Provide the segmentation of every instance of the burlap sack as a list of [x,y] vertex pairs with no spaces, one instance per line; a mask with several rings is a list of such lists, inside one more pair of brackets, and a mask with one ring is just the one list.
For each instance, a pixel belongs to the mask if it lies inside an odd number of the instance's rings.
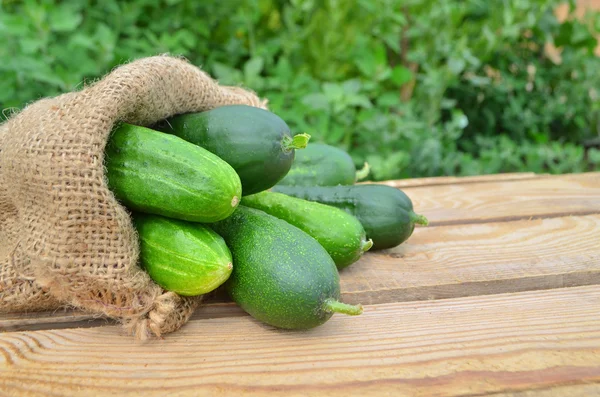
[[198,68],[181,59],[168,56],[156,56],[135,61],[119,67],[99,81],[80,91],[34,102],[0,126],[0,312],[35,311],[52,309],[67,305],[120,320],[126,329],[141,339],[174,331],[186,322],[200,301],[201,297],[185,298],[160,289],[138,265],[138,248],[137,237],[127,210],[118,203],[107,187],[103,165],[103,151],[113,125],[119,121],[140,125],[148,125],[175,114],[206,110],[227,104],[245,104],[266,108],[266,101],[261,101],[254,93],[235,87],[221,86]]

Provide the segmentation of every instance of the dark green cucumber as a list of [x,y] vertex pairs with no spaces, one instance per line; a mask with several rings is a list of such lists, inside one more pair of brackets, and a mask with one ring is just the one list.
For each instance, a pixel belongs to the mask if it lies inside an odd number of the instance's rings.
[[267,191],[243,197],[241,205],[258,209],[285,221],[297,227],[313,237],[324,247],[334,261],[339,270],[357,261],[373,244],[371,240],[367,240],[365,230],[356,217],[340,209],[316,202],[309,201],[279,193]]
[[368,175],[369,169],[367,163],[362,170],[357,171],[353,161],[349,154],[343,150],[337,147],[322,143],[312,143],[303,150],[297,153],[291,168],[287,174],[277,185],[302,186],[321,186],[352,185],[359,179],[363,179]]
[[123,124],[112,133],[105,151],[105,165],[109,188],[124,205],[138,212],[151,213],[189,221],[212,222],[226,218],[235,210],[241,198],[241,183],[238,175],[232,167],[213,153],[175,136],[138,126]]
[[185,296],[192,296],[204,294],[214,290],[225,282],[230,276],[232,269],[232,258],[231,253],[222,237],[205,225],[155,215],[136,213],[133,217],[134,224],[138,232],[140,244],[140,261],[142,266],[156,283],[166,290]]
[[357,217],[365,229],[367,237],[373,240],[373,246],[372,250],[390,248],[398,245],[407,240],[413,233],[415,224],[427,225],[428,221],[425,217],[414,212],[412,201],[404,192],[391,186],[374,184],[361,184],[349,186],[295,187],[291,186],[276,186],[271,190],[292,196],[333,206],[344,210]]
[[279,117],[273,113],[260,108],[244,105],[228,105],[201,112],[176,115],[151,127],[178,136],[187,141],[203,147],[223,159],[235,169],[241,179],[243,195],[248,195],[268,189],[273,186],[287,174],[295,157],[295,150],[306,147],[310,135],[305,134],[291,135],[288,125]]
[[353,306],[339,302],[340,296],[339,274],[331,257],[315,239],[296,227],[262,211],[240,205],[229,218],[209,225],[224,238],[233,255],[233,272],[225,284],[225,288],[232,300],[253,317],[265,323],[276,327],[290,329],[309,329],[323,324],[336,312],[353,315],[360,314],[363,306]]

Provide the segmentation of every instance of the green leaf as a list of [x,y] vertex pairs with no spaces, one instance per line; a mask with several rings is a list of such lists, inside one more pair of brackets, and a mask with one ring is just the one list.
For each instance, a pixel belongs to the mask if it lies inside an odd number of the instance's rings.
[[193,48],[196,44],[197,42],[196,37],[190,30],[184,29],[179,29],[174,35],[178,42],[183,46],[186,48]]
[[485,86],[490,84],[492,80],[488,77],[484,76],[470,75],[471,76],[466,76],[465,79],[475,86]]
[[590,148],[587,153],[589,162],[596,166],[600,166],[600,150],[595,148]]
[[264,64],[264,59],[260,57],[254,57],[249,60],[244,66],[244,73],[247,78],[254,76],[258,76],[261,72],[263,70]]
[[590,39],[593,39],[593,36],[589,30],[585,26],[580,23],[574,23],[573,28],[571,39],[571,43],[575,44],[579,44],[584,42]]
[[293,69],[292,65],[290,61],[287,57],[283,57],[278,60],[278,61],[275,67],[277,74],[288,77],[293,75]]
[[377,97],[377,106],[382,107],[392,107],[397,106],[400,102],[400,94],[395,92],[387,92]]
[[38,38],[32,38],[24,37],[19,40],[20,47],[23,54],[35,54],[43,48],[46,43]]
[[469,121],[467,117],[461,110],[455,109],[452,112],[452,124],[457,128],[462,130],[463,129],[467,127],[469,123]]
[[242,80],[242,73],[238,70],[236,70],[228,66],[228,65],[217,62],[212,64],[212,70],[217,79],[223,84],[228,85],[235,85],[239,84]]
[[325,94],[319,93],[310,93],[312,94],[305,95],[302,99],[302,103],[307,106],[313,109],[326,111],[329,110],[329,103],[328,99]]
[[362,86],[362,83],[357,79],[346,80],[342,85],[342,88],[346,94],[353,94],[357,93],[361,90]]
[[330,126],[326,133],[327,141],[333,144],[336,144],[340,142],[344,137],[347,132],[347,130],[345,126],[335,124]]
[[40,59],[29,57],[17,56],[10,60],[9,64],[13,69],[30,76],[33,81],[29,84],[44,83],[57,87],[64,87],[64,83],[53,71],[50,64],[44,62],[44,59]]
[[442,98],[440,105],[441,108],[444,109],[450,109],[454,108],[457,104],[457,100],[453,99],[446,98]]
[[378,154],[367,156],[367,161],[370,165],[372,178],[377,181],[393,179],[398,175],[402,173],[404,169],[408,166],[411,160],[411,156],[404,151],[398,151],[386,156],[376,155]]
[[398,86],[401,86],[409,82],[413,79],[413,74],[411,70],[401,65],[393,67],[390,78],[392,82]]
[[341,85],[334,83],[327,82],[323,84],[323,92],[327,98],[331,102],[337,102],[342,100],[345,94],[344,89]]
[[448,63],[448,67],[451,72],[452,73],[456,75],[462,73],[465,68],[466,64],[465,60],[461,58],[456,58],[454,57],[449,59]]
[[360,71],[365,77],[371,77],[375,74],[378,64],[377,66],[376,60],[370,57],[359,57],[354,61],[357,67]]
[[51,30],[57,32],[70,32],[76,29],[82,21],[83,17],[77,10],[64,5],[50,9],[52,10],[49,13],[49,25]]
[[368,97],[361,95],[354,94],[350,94],[346,96],[346,100],[345,101],[348,105],[361,107],[366,108],[368,108],[372,107],[372,104]]
[[[360,51],[355,58],[354,63],[364,76],[372,78],[379,73],[381,73],[387,66],[387,58],[385,46],[380,43],[376,43],[372,49]],[[363,56],[362,51],[370,53],[368,56]]]
[[96,45],[96,41],[90,36],[82,33],[76,33],[71,36],[69,42],[69,47],[71,50],[82,49],[94,49]]
[[[5,78],[4,79],[0,79],[0,103],[7,102],[12,98],[15,93],[16,89],[13,79],[9,79]],[[1,121],[1,116],[0,119]]]
[[20,36],[27,35],[31,30],[31,25],[27,19],[22,15],[13,15],[6,13],[0,13],[0,32],[4,34],[15,36]]

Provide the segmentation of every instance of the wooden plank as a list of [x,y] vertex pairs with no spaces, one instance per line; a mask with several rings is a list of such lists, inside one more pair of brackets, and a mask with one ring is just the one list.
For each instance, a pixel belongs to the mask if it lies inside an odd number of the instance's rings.
[[600,383],[594,383],[592,384],[572,385],[557,387],[553,387],[549,389],[537,389],[518,392],[506,392],[480,395],[478,396],[493,397],[583,397],[600,396]]
[[[419,228],[407,242],[393,249],[369,252],[358,262],[340,272],[342,299],[349,303],[375,304],[417,300],[437,299],[596,284],[600,284],[600,214],[581,217],[567,217],[478,224]],[[91,317],[80,314],[76,317],[70,318],[64,312],[57,314],[30,314],[22,320],[16,314],[0,320],[0,330],[45,329],[99,325],[102,320],[89,321]],[[228,300],[224,293],[217,293],[206,303],[195,314],[204,318],[241,315],[233,306],[220,303]]]
[[431,225],[438,225],[522,219],[533,217],[546,217],[570,215],[582,215],[600,212],[600,173],[590,173],[543,177],[539,178],[489,183],[479,183],[410,187],[402,190],[412,199],[416,212],[423,214],[429,219]]
[[359,184],[379,183],[403,189],[409,187],[440,185],[474,183],[507,181],[522,180],[545,177],[548,174],[538,174],[531,172],[522,172],[518,173],[508,173],[466,176],[443,176],[433,177],[411,178],[397,180],[393,180],[377,182],[360,182]]
[[581,217],[567,217],[481,224],[472,224],[443,227],[430,227],[418,229],[408,241],[390,250],[369,252],[358,262],[340,272],[342,296],[349,303],[373,304],[414,300],[435,299],[565,287],[600,283],[600,214]]
[[554,290],[420,302],[409,302],[366,306],[363,315],[355,317],[337,315],[321,327],[302,332],[280,331],[259,323],[248,316],[192,321],[175,334],[145,343],[135,343],[115,326],[0,334],[0,392],[16,395],[130,395],[161,396],[167,395],[192,396],[229,394],[239,396],[346,396],[350,395],[373,396],[475,396],[501,392],[506,393],[600,382],[600,285]]

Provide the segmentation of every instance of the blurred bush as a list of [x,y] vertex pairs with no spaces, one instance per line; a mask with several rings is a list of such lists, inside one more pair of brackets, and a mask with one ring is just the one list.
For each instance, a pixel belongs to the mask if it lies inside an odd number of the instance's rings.
[[[0,105],[6,115],[36,99],[76,89],[98,78],[117,65],[140,57],[164,53],[182,55],[209,72],[223,84],[243,85],[268,98],[270,109],[285,119],[295,132],[309,132],[315,141],[331,143],[349,151],[359,166],[365,160],[372,164],[372,179],[526,171],[561,173],[583,171],[600,168],[600,152],[594,142],[600,134],[600,59],[592,53],[597,44],[594,33],[600,31],[600,17],[595,13],[585,20],[571,18],[560,24],[553,11],[560,2],[547,0],[460,0],[262,0],[248,1],[138,0],[126,2],[114,0],[65,0],[9,1],[0,1],[0,34],[4,41],[0,49]],[[549,42],[560,48],[560,61],[546,55],[544,47]]]

